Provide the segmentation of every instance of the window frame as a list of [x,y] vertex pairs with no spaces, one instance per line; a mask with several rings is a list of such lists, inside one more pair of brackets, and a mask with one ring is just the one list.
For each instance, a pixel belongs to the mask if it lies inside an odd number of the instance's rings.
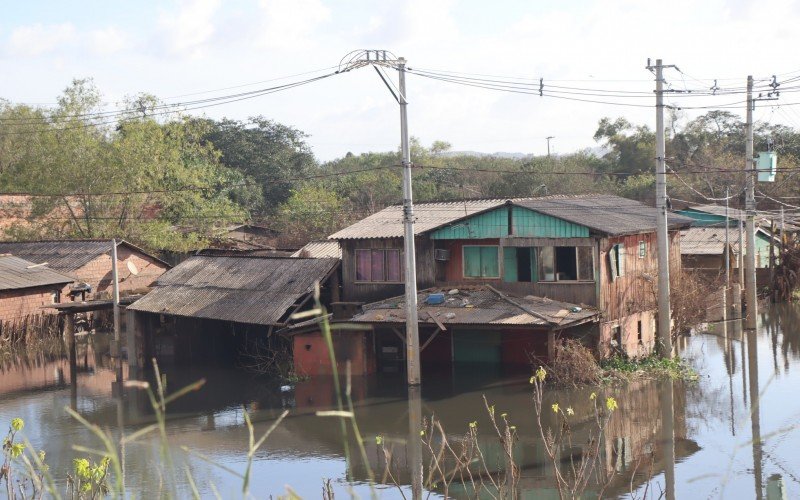
[[[470,245],[461,245],[462,263],[462,278],[466,280],[484,280],[488,279],[495,280],[503,280],[500,271],[500,262],[502,251],[501,253],[499,245]],[[481,276],[466,276],[466,248],[494,248],[496,251],[496,260],[497,276],[483,276],[483,256],[480,257],[480,264]]]
[[[387,248],[358,248],[354,249],[354,267],[353,272],[354,283],[359,284],[404,284],[403,250],[396,248]],[[383,280],[372,280],[372,260],[373,256],[376,252],[380,252],[383,257]],[[370,279],[365,280],[358,277],[359,271],[359,252],[367,252],[370,257],[370,266],[369,264]],[[389,264],[388,255],[397,252],[399,271],[399,280],[388,280],[389,270]]]
[[647,252],[647,244],[645,240],[639,240],[638,245],[638,257],[643,260],[646,256]]
[[[559,247],[567,247],[575,249],[575,262],[576,280],[568,279],[562,280],[558,279],[558,261],[556,249],[560,246],[552,245],[543,245],[545,246],[532,247],[536,249],[537,271],[537,283],[592,283],[596,282],[594,256],[594,252],[592,246],[576,246],[562,245]],[[552,248],[553,262],[553,280],[546,280],[542,278],[545,274],[540,266],[542,265],[541,252],[543,248]],[[591,261],[592,277],[589,279],[582,279],[580,269],[581,255],[580,248],[586,248],[590,249],[589,254]]]

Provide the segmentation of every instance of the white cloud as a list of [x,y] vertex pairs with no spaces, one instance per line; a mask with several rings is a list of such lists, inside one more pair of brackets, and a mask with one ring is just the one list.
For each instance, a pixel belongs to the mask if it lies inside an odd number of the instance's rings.
[[220,6],[220,0],[182,0],[178,2],[177,11],[164,11],[159,16],[159,24],[166,40],[168,52],[174,54],[195,57],[203,55],[206,45],[216,30],[214,21]]
[[93,30],[88,33],[86,43],[89,49],[96,54],[107,55],[118,52],[128,47],[130,43],[127,34],[112,26],[102,29]]
[[40,23],[17,27],[10,35],[7,47],[10,53],[17,56],[36,56],[51,52],[75,42],[77,38],[75,27],[69,23],[54,25],[44,25]]
[[319,27],[330,18],[332,12],[319,0],[261,0],[259,5],[263,18],[263,31],[257,43],[261,46],[276,49],[306,49],[313,45],[313,41],[319,42],[320,38],[316,32]]

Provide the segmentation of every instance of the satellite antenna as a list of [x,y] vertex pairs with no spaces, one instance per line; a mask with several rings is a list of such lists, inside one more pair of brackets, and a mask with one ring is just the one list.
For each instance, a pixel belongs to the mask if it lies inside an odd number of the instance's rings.
[[139,271],[136,266],[132,261],[128,261],[127,260],[126,265],[131,274],[135,276],[139,274]]

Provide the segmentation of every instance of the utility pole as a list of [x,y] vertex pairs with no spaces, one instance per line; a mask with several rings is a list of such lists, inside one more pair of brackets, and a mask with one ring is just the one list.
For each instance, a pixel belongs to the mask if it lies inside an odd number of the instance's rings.
[[115,351],[117,356],[120,356],[121,345],[120,344],[120,313],[119,306],[120,302],[119,295],[119,285],[117,259],[117,244],[116,239],[112,239],[112,248],[111,252],[112,264],[113,294],[113,319],[114,335]]
[[745,224],[746,234],[745,277],[745,293],[747,312],[745,319],[745,329],[756,329],[757,307],[755,255],[756,255],[755,242],[755,171],[753,147],[753,110],[754,104],[752,92],[753,88],[753,78],[750,74],[747,78],[746,140],[746,154],[745,163],[746,185],[746,199],[745,203],[746,213],[746,220]]
[[727,292],[730,287],[730,256],[729,227],[729,186],[726,186],[725,211],[725,261],[726,283],[725,292],[727,295]]
[[418,323],[416,270],[413,208],[412,195],[412,185],[411,164],[407,117],[407,106],[405,76],[405,58],[398,58],[400,119],[401,125],[401,146],[403,177],[403,212],[404,234],[405,270],[406,333],[407,382],[410,386],[421,384],[420,367],[420,357]]
[[656,81],[656,186],[658,279],[658,332],[661,354],[672,357],[670,286],[668,223],[667,216],[665,146],[664,107],[663,99],[664,89],[663,69],[671,66],[664,66],[661,59],[657,59],[655,66],[650,66],[648,59],[648,69],[655,69]]
[[551,155],[550,144],[550,140],[555,138],[553,137],[555,136],[548,136],[547,138],[546,136],[547,144],[547,157],[550,157]]
[[743,211],[739,210],[738,225],[739,247],[737,262],[739,273],[739,285],[740,289],[744,287],[744,279],[745,275],[744,266],[744,257],[745,249],[744,240],[743,221],[741,215]]

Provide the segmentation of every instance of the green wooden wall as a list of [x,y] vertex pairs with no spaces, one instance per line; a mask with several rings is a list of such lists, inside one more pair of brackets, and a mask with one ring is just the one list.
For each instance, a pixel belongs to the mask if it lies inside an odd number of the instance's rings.
[[567,238],[574,237],[589,237],[589,231],[587,227],[517,206],[504,206],[491,211],[473,216],[451,226],[444,227],[434,231],[430,237],[435,240],[474,239],[503,238],[509,236],[508,219],[508,211],[512,209],[514,230],[513,236],[522,237]]

